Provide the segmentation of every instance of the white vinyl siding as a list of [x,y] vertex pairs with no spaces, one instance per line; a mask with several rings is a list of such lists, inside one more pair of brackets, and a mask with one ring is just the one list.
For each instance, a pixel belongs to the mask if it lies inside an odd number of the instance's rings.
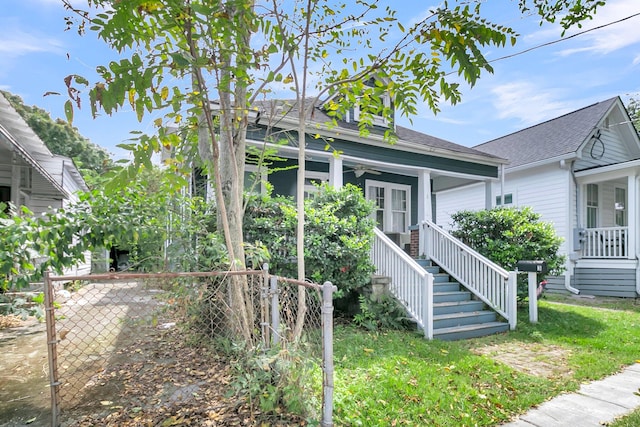
[[446,229],[451,229],[452,221],[451,216],[458,211],[467,210],[475,211],[484,209],[485,205],[485,185],[481,183],[436,193],[436,223],[440,226]]
[[592,138],[587,143],[582,150],[582,158],[576,161],[575,169],[579,171],[597,166],[608,165],[626,161],[633,158],[629,152],[629,150],[613,127],[610,129],[601,129],[599,138]]

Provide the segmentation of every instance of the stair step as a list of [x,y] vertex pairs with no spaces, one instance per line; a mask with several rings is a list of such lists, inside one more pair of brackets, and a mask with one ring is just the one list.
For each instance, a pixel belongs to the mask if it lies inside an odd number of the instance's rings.
[[416,262],[423,267],[429,267],[433,266],[433,264],[431,260],[429,259],[422,258],[420,259],[415,259]]
[[429,266],[425,267],[423,266],[424,269],[428,272],[432,274],[437,274],[441,272],[440,267],[436,266]]
[[484,302],[477,300],[467,300],[469,301],[464,301],[442,302],[434,304],[434,315],[441,315],[445,314],[454,313],[474,311],[481,311],[484,306]]
[[433,290],[435,295],[435,293],[451,292],[460,291],[460,284],[457,282],[441,282],[437,283],[434,283]]
[[450,275],[446,273],[432,273],[432,274],[434,278],[434,283],[449,282],[451,281]]
[[463,326],[438,329],[434,329],[434,339],[438,339],[446,341],[460,340],[465,339],[479,337],[508,331],[509,327],[509,324],[504,322],[489,322],[491,323],[474,324]]
[[433,297],[433,302],[436,303],[446,302],[463,301],[468,301],[471,297],[471,293],[467,291],[448,291],[446,292],[434,292]]
[[447,328],[458,327],[474,324],[487,323],[491,323],[496,321],[497,317],[496,313],[490,310],[479,310],[481,311],[451,313],[436,315],[434,315],[433,322],[433,326],[434,330]]

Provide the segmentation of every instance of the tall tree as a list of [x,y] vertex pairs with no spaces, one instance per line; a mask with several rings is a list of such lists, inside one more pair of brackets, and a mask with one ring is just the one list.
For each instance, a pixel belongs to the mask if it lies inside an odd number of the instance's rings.
[[60,119],[53,120],[48,112],[36,106],[27,106],[19,96],[3,91],[2,93],[12,106],[45,144],[53,154],[61,155],[71,158],[89,183],[93,182],[96,177],[108,171],[112,166],[112,161],[107,151],[82,136],[77,129],[64,120]]
[[[492,70],[481,51],[482,46],[502,46],[516,41],[516,35],[510,28],[490,23],[481,14],[482,3],[462,2],[452,7],[446,2],[430,11],[427,17],[406,28],[389,6],[382,10],[380,0],[359,0],[352,2],[314,0],[284,2],[244,0],[88,0],[89,9],[81,10],[68,0],[62,2],[79,18],[78,27],[81,32],[87,27],[126,58],[96,68],[102,80],[91,84],[84,77],[73,75],[66,79],[71,99],[65,106],[71,118],[74,100],[78,106],[86,86],[94,114],[99,108],[109,113],[129,103],[141,119],[149,111],[165,111],[164,119],[157,120],[158,135],[141,135],[137,144],[129,144],[125,147],[134,151],[134,163],[120,175],[127,179],[136,171],[136,163],[149,164],[151,153],[170,147],[185,159],[199,152],[200,161],[214,180],[219,224],[224,233],[233,269],[244,268],[242,228],[242,198],[247,124],[255,100],[277,84],[295,89],[300,124],[298,130],[300,157],[298,184],[304,183],[304,149],[307,119],[322,95],[332,94],[328,107],[338,119],[355,103],[360,105],[363,133],[373,114],[381,114],[393,121],[393,109],[381,104],[379,95],[388,90],[394,99],[396,114],[414,115],[418,101],[424,101],[436,112],[441,98],[454,103],[460,100],[459,78],[473,85],[482,72]],[[532,8],[544,21],[560,21],[564,29],[591,16],[605,0],[518,0],[522,13]],[[251,326],[251,312],[238,285],[232,300],[246,327]],[[304,277],[303,239],[304,216],[299,208],[298,244],[299,276]],[[372,74],[385,74],[387,84],[367,84]],[[318,95],[307,101],[310,90]],[[177,132],[168,130],[169,126],[178,128]],[[315,76],[311,69],[321,69]],[[299,203],[303,196],[298,189]]]
[[637,132],[640,134],[640,101],[635,98],[631,98],[626,108],[629,114],[631,120]]

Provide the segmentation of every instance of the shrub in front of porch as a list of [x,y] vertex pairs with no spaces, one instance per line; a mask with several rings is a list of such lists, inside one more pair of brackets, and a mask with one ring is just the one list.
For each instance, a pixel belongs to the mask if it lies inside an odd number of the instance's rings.
[[[306,276],[315,282],[322,283],[328,280],[339,288],[335,296],[340,297],[352,291],[357,291],[369,283],[372,274],[375,270],[370,258],[370,253],[373,237],[374,220],[370,216],[374,206],[366,200],[358,187],[348,184],[339,190],[326,185],[322,185],[314,195],[305,201],[305,264]],[[268,260],[271,273],[289,277],[297,277],[296,252],[296,215],[295,204],[291,198],[275,197],[262,195],[250,197],[246,210],[244,222],[245,241],[255,246],[262,243],[269,249]]]
[[[542,260],[546,262],[549,270],[547,275],[561,275],[564,270],[565,256],[559,255],[558,251],[563,239],[557,235],[552,224],[540,220],[541,216],[528,207],[518,208],[511,208],[499,207],[491,210],[473,211],[460,211],[452,215],[454,230],[451,234],[497,264],[508,270],[515,270],[517,262],[523,260]],[[527,297],[527,275],[519,275],[518,284],[518,299],[521,300]],[[543,280],[545,276],[539,275],[538,280]]]

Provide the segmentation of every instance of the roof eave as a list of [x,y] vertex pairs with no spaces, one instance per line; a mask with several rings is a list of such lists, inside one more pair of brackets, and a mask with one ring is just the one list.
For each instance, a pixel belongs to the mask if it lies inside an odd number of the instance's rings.
[[505,171],[507,173],[518,172],[551,164],[558,162],[574,160],[578,158],[577,154],[574,152],[572,152],[534,162],[520,165],[513,167],[506,166]]
[[[404,151],[450,158],[458,160],[479,162],[493,166],[497,166],[508,163],[508,160],[488,154],[478,155],[439,148],[431,146],[421,145],[404,140],[399,139],[392,145],[400,148]],[[313,121],[309,121],[307,126],[314,129],[320,134],[324,134],[331,133],[330,137],[345,136],[350,140],[370,145],[389,148],[390,144],[381,136],[372,134],[364,138],[358,131],[339,127],[329,128],[325,123]],[[280,124],[297,125],[297,120],[287,117],[283,117],[279,120]]]

